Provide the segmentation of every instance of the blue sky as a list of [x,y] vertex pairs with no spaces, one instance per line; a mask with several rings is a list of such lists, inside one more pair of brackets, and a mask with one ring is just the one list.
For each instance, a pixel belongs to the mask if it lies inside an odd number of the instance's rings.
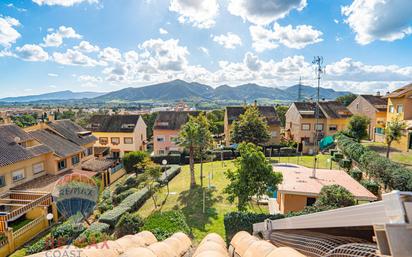
[[325,71],[323,85],[340,90],[350,90],[361,93],[387,92],[412,81],[412,1],[408,0],[312,0],[203,0],[22,0],[18,1],[2,0],[0,5],[0,97],[24,95],[65,90],[82,91],[114,91],[125,87],[146,85],[176,79],[201,82],[214,86],[224,84],[235,85],[252,82],[267,86],[289,86],[295,84],[301,76],[304,84],[315,85],[312,57],[321,54],[324,58]]

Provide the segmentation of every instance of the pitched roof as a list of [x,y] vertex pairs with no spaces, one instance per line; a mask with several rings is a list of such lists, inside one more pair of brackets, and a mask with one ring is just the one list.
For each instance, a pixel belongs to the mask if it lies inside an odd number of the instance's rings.
[[347,107],[340,103],[336,101],[323,101],[318,103],[322,111],[326,117],[334,119],[345,118],[352,116],[352,114],[347,108]]
[[407,93],[411,91],[412,91],[412,83],[395,90],[391,93],[383,97],[386,98],[395,98],[404,96]]
[[[295,102],[293,103],[302,117],[303,118],[317,118],[315,117],[316,107],[316,103],[312,102]],[[326,118],[323,112],[320,109],[319,114],[319,118],[323,119]]]
[[377,198],[370,192],[343,170],[338,170],[316,169],[316,178],[312,178],[312,169],[296,165],[279,165],[274,167],[274,171],[280,171],[283,175],[283,180],[281,185],[279,185],[279,192],[283,192],[293,194],[317,196],[320,192],[323,186],[337,184],[342,186],[352,193],[357,200],[376,200]]
[[[280,121],[275,109],[273,106],[257,106],[258,109],[262,116],[266,118],[268,124],[271,125],[275,125],[280,124]],[[237,120],[239,116],[245,112],[245,107],[241,106],[228,106],[227,108],[226,106],[226,111],[228,118],[228,123],[232,125],[233,121]]]
[[30,135],[35,138],[43,144],[47,146],[54,151],[55,154],[61,157],[68,157],[77,153],[84,150],[84,148],[48,130],[35,130],[37,131],[33,131],[29,132]]
[[46,146],[42,144],[36,145],[32,147],[25,147],[15,142],[15,139],[19,139],[19,142],[23,142],[35,139],[22,129],[14,124],[8,124],[6,125],[0,125],[0,167],[5,166],[19,162],[25,160],[33,158],[40,155],[52,152],[52,150]]
[[137,123],[139,119],[140,115],[95,115],[91,117],[91,118],[87,128],[94,132],[133,132]]
[[[320,101],[319,104],[319,118],[323,119],[328,118],[337,119],[342,118],[346,118],[352,116],[352,113],[342,104],[336,101]],[[316,118],[316,110],[317,102],[293,102],[300,114],[304,118]]]
[[371,95],[359,95],[372,105],[379,111],[386,111],[387,109],[387,99],[382,98],[381,96]]
[[58,121],[53,121],[48,123],[48,126],[70,141],[80,146],[81,146],[88,144],[93,143],[98,139],[90,133],[88,135],[88,131],[83,128],[70,120],[56,120]]
[[200,114],[200,112],[198,111],[162,111],[160,112],[159,112],[156,118],[154,125],[154,129],[161,130],[178,130],[189,120],[189,116],[196,116]]

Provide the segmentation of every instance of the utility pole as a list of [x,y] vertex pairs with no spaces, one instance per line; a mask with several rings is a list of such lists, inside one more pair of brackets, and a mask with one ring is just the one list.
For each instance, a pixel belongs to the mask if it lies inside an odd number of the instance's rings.
[[302,99],[302,88],[301,77],[299,78],[298,91],[298,97],[297,101],[300,102]]
[[317,98],[315,106],[315,117],[316,121],[315,126],[315,138],[314,142],[315,152],[314,167],[312,176],[316,178],[316,167],[317,155],[319,151],[319,131],[318,127],[320,115],[319,100],[320,102],[320,89],[321,75],[323,72],[322,66],[323,62],[323,57],[321,56],[316,56],[312,62],[316,67],[317,88]]

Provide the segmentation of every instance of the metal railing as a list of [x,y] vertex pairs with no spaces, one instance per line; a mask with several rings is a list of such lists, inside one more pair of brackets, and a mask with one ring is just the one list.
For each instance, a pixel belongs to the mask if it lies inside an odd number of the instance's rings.
[[111,173],[113,174],[120,170],[124,168],[124,167],[123,163],[119,163],[119,164],[112,168],[111,169]]

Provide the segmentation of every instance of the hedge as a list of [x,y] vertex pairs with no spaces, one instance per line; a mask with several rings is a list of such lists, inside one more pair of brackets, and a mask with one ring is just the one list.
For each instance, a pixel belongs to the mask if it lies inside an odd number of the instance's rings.
[[366,180],[362,180],[360,183],[369,191],[375,195],[378,196],[380,188],[379,184],[375,183],[377,182]]
[[107,224],[110,225],[111,228],[114,228],[117,223],[122,215],[126,212],[130,212],[132,208],[123,206],[117,206],[117,207],[102,214],[99,219],[99,222],[102,222]]
[[344,169],[346,170],[350,170],[352,166],[352,161],[349,159],[341,159],[339,162],[339,166]]
[[191,233],[190,227],[188,225],[185,217],[181,211],[169,211],[165,212],[157,212],[151,215],[146,219],[142,228],[140,229],[143,231],[147,230],[153,233],[157,239],[157,240],[162,241],[166,239],[172,235],[177,232],[182,232],[188,235]]
[[356,169],[353,169],[350,173],[351,177],[355,179],[356,181],[360,182],[362,179],[362,175],[363,175],[362,171],[359,171],[361,170],[354,168]]
[[180,173],[181,169],[181,167],[176,165],[174,165],[172,166],[164,172],[163,173],[158,180],[158,181],[160,184],[164,184],[168,181],[171,181],[174,177]]
[[271,215],[259,213],[241,212],[231,212],[224,215],[224,223],[226,235],[226,241],[229,243],[235,234],[240,231],[246,231],[252,234],[253,230],[253,224],[262,222],[268,219],[274,220],[279,219],[285,217],[282,215]]
[[152,161],[156,163],[157,164],[162,164],[162,161],[166,159],[168,164],[173,164],[177,165],[181,163],[181,154],[171,154],[167,155],[159,155],[151,156]]

